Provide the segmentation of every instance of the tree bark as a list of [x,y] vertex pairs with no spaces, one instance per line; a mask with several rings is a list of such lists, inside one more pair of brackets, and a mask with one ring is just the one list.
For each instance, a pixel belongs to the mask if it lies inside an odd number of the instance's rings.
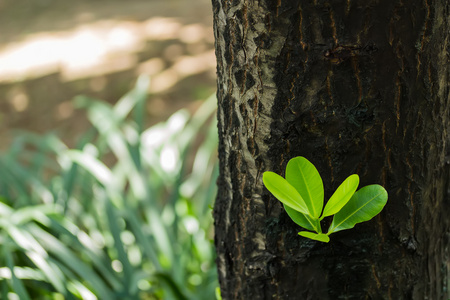
[[[214,210],[218,272],[223,299],[448,299],[450,222],[449,195],[449,109],[450,3],[446,0],[332,0],[293,1],[289,0],[213,0],[218,78],[219,157],[220,161],[219,191]],[[262,185],[262,172],[270,170],[283,175],[288,159],[301,155],[309,159],[318,169],[324,180],[326,200],[348,175],[356,173],[361,177],[361,186],[376,183],[383,185],[389,193],[388,203],[382,213],[370,221],[332,235],[328,244],[305,239],[296,234],[302,229],[291,221],[280,204]],[[323,228],[330,222],[326,218]]]

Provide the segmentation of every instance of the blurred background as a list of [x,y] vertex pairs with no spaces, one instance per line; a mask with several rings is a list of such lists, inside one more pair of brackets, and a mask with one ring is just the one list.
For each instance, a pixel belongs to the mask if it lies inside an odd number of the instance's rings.
[[182,107],[196,108],[196,101],[204,99],[215,91],[215,63],[212,26],[212,8],[209,0],[132,0],[128,1],[110,0],[84,0],[68,1],[46,0],[0,0],[0,104],[1,136],[9,135],[11,128],[21,128],[41,132],[56,130],[76,139],[78,132],[86,128],[81,114],[75,111],[71,101],[74,96],[81,94],[89,95],[112,103],[131,88],[138,75],[147,74],[152,79],[149,91],[151,95],[146,105],[149,123],[164,120],[174,111]]
[[216,192],[217,162],[217,132],[215,120],[215,63],[211,0],[80,0],[74,1],[40,0],[0,0],[0,299],[211,299],[220,298],[215,267],[211,210]]

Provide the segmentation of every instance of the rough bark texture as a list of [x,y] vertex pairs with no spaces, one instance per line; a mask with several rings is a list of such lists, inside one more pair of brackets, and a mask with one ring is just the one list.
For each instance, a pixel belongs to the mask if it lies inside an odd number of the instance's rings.
[[[446,0],[333,0],[290,1],[286,0],[213,0],[218,77],[220,177],[218,181],[219,191],[214,211],[216,230],[217,263],[223,299],[449,299],[449,157],[448,134],[450,101],[449,84],[450,3]],[[353,229],[333,234],[329,244],[312,241],[298,236],[299,227],[291,221],[278,201],[271,196],[262,184],[262,172],[270,170],[282,174],[289,159],[300,155],[305,156],[316,165],[324,180],[326,199],[349,174],[358,173],[361,177],[361,186],[376,183],[383,185],[389,193],[388,203],[380,215],[368,222],[359,224]]]

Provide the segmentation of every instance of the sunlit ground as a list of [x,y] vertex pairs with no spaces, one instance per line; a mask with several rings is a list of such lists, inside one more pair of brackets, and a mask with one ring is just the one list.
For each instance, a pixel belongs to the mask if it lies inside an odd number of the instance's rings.
[[[0,83],[21,81],[57,72],[61,73],[62,81],[66,81],[110,73],[137,67],[137,73],[145,73],[153,76],[152,92],[161,92],[171,87],[178,81],[184,77],[213,69],[215,65],[214,50],[206,48],[202,41],[212,42],[212,34],[211,29],[202,24],[195,24],[183,25],[174,18],[155,17],[143,22],[104,20],[80,26],[69,31],[61,32],[44,32],[31,35],[23,40],[6,45],[0,49]],[[138,61],[137,53],[143,50],[147,41],[177,40],[189,46],[192,54],[184,56],[181,46],[174,45],[165,49],[161,57],[156,57],[143,62]],[[175,63],[169,68],[165,68],[164,58]]]
[[[129,16],[125,18],[115,18],[106,16],[98,17],[91,15],[88,7],[76,16],[77,20],[89,20],[61,30],[39,31],[21,35],[0,44],[0,131],[18,127],[31,128],[35,122],[45,130],[55,127],[47,117],[51,116],[56,122],[72,118],[75,110],[72,105],[71,98],[79,93],[87,94],[113,101],[131,86],[132,81],[141,74],[147,74],[151,77],[149,109],[149,115],[167,115],[175,107],[180,106],[180,102],[192,102],[206,95],[195,95],[196,86],[205,89],[207,94],[214,90],[215,66],[215,59],[213,47],[213,34],[211,25],[203,20],[195,21],[184,19],[182,15],[171,16],[171,8],[184,1],[167,0],[168,15],[154,15],[149,5],[147,18]],[[164,9],[164,1],[154,1],[159,13]],[[202,0],[194,3],[204,3],[205,13],[210,13],[209,2]],[[186,88],[186,84],[191,89],[192,95],[180,89]],[[118,1],[112,1],[119,10]],[[184,87],[180,88],[179,84],[186,81]]]

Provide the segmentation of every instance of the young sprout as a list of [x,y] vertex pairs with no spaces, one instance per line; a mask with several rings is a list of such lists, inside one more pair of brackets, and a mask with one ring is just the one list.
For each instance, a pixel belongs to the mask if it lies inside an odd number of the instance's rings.
[[[273,172],[263,172],[263,182],[267,189],[283,204],[286,211],[290,217],[295,223],[308,230],[297,233],[304,237],[323,242],[329,242],[329,235],[337,231],[354,228],[355,224],[370,220],[382,210],[388,200],[388,195],[385,189],[379,185],[368,185],[356,191],[359,184],[359,176],[355,174],[349,176],[336,190],[324,207],[324,191],[322,178],[313,164],[303,157],[295,157],[289,161],[286,170],[286,179]],[[334,216],[327,233],[322,233],[320,221],[329,216]]]

